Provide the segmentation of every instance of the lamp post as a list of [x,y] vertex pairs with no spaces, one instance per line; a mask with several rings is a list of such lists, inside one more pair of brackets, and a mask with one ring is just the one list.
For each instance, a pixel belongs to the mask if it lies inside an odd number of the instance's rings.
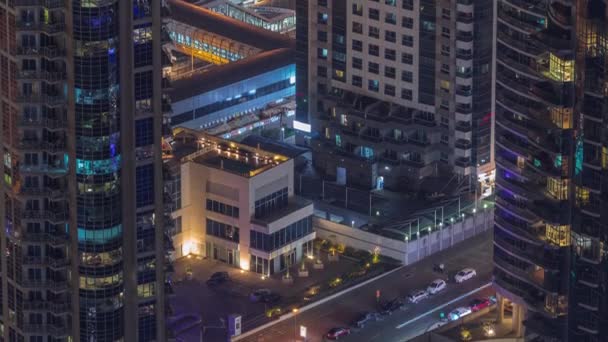
[[292,311],[294,319],[294,341],[297,341],[297,336],[298,338],[297,331],[297,313],[299,312],[298,308],[293,308]]

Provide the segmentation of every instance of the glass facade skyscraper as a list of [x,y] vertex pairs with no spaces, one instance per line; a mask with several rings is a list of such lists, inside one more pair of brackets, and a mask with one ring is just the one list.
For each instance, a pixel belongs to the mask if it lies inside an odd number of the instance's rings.
[[606,341],[608,313],[607,267],[608,263],[606,206],[608,158],[606,127],[607,69],[607,10],[605,0],[570,0],[530,1],[500,0],[497,7],[496,84],[496,150],[497,180],[494,249],[494,282],[499,294],[500,307],[505,299],[513,303],[513,319],[516,333],[542,341]]
[[12,341],[165,341],[164,318],[165,265],[161,137],[162,131],[161,19],[161,0],[15,0],[0,2],[0,38],[1,112],[3,157],[2,246],[2,303],[3,339]]

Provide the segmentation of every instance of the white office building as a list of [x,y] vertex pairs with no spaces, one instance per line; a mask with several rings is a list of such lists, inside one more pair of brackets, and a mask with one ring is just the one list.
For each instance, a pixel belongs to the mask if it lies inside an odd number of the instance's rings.
[[312,242],[316,236],[312,228],[313,203],[294,195],[294,160],[279,154],[271,153],[257,148],[228,141],[189,129],[179,129],[173,143],[177,155],[179,150],[192,152],[181,158],[180,173],[180,188],[181,205],[174,213],[174,218],[180,222],[181,230],[173,237],[178,256],[199,255],[266,275],[271,275],[299,262],[303,256],[312,254]]

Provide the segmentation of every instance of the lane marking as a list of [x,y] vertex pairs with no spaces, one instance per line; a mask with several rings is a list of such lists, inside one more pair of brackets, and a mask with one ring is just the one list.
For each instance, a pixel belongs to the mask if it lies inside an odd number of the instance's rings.
[[493,283],[488,283],[484,285],[460,296],[455,298],[450,301],[432,309],[422,314],[403,323],[396,326],[395,329],[400,329],[436,311],[444,308],[454,303],[486,288],[490,287]]

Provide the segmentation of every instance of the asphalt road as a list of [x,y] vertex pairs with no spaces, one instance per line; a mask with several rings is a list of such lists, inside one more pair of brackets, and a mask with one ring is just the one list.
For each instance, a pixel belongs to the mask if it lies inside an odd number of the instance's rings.
[[[461,243],[450,249],[430,257],[420,262],[401,269],[387,276],[335,299],[298,314],[295,318],[289,319],[241,340],[249,342],[287,342],[296,340],[301,324],[307,328],[307,342],[322,342],[324,334],[333,327],[350,326],[353,320],[361,313],[375,311],[378,307],[375,291],[380,290],[380,301],[406,296],[414,290],[425,288],[433,279],[451,277],[462,268],[471,267],[477,270],[477,277],[462,284],[457,284],[450,280],[446,290],[417,304],[407,304],[404,310],[398,311],[378,322],[371,323],[347,337],[339,339],[343,341],[380,341],[384,342],[405,341],[421,333],[439,317],[438,307],[446,306],[440,309],[446,313],[459,306],[467,303],[471,300],[467,294],[490,282],[492,267],[492,232],[490,231]],[[444,263],[447,275],[436,274],[432,269],[434,263]],[[490,294],[486,291],[471,297]],[[459,298],[463,298],[453,303],[451,301]]]

